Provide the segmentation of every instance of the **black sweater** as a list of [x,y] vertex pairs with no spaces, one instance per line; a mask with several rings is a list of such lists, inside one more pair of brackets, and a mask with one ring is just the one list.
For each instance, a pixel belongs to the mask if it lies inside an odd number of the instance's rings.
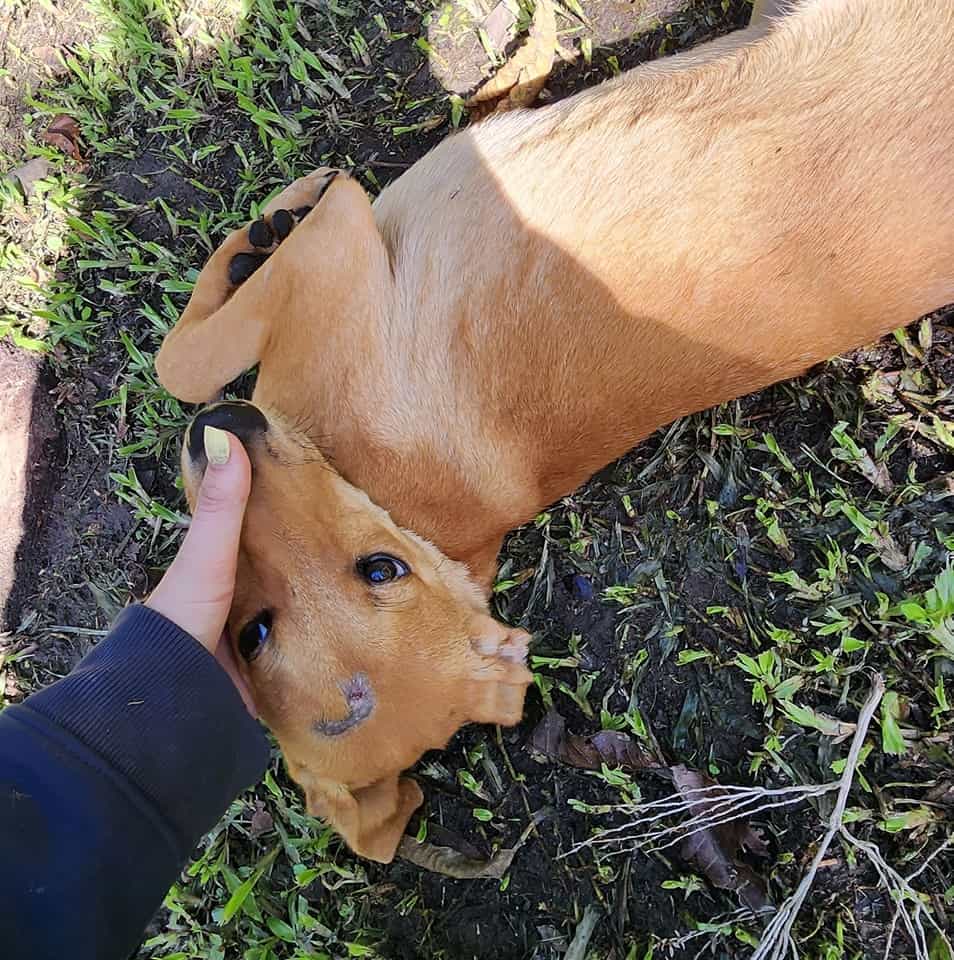
[[247,711],[229,676],[198,642],[162,616],[140,605],[124,610],[110,634],[89,653],[68,676],[0,713],[0,951],[5,959],[123,960],[136,949],[143,931],[202,835],[213,826],[235,796],[262,776],[269,754],[266,736]]

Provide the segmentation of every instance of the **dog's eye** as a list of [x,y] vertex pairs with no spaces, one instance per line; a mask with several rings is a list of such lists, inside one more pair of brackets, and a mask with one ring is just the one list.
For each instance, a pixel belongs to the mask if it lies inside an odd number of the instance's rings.
[[237,644],[239,652],[246,662],[251,662],[258,656],[269,638],[272,625],[272,614],[268,611],[262,611],[242,628],[238,636]]
[[369,583],[373,585],[381,585],[401,578],[409,574],[409,569],[402,561],[387,554],[374,554],[367,557],[359,559],[357,563],[357,569],[360,575]]

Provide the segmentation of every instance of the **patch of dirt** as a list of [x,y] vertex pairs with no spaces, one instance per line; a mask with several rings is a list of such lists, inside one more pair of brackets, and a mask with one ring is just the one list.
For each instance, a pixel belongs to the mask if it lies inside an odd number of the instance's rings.
[[63,457],[59,426],[49,394],[49,377],[39,355],[20,350],[0,341],[0,409],[4,410],[0,428],[0,548],[0,630],[13,630],[19,625],[24,598],[34,589],[48,551],[45,535],[48,504],[57,481],[56,470]]
[[0,136],[0,152],[15,156],[19,155],[25,137],[23,104],[41,83],[65,77],[67,71],[60,59],[68,54],[71,47],[92,38],[96,32],[96,19],[90,5],[80,0],[57,0],[55,4],[25,3],[12,0],[4,5],[0,23]]

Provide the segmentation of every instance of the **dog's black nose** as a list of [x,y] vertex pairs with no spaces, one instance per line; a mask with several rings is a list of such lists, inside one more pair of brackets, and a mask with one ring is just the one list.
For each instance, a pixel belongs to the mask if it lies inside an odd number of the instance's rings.
[[204,443],[204,428],[211,425],[236,435],[246,447],[252,438],[268,430],[268,421],[264,414],[254,404],[242,401],[226,401],[208,407],[200,412],[193,420],[189,428],[187,443],[188,455],[193,462],[199,462],[205,458]]

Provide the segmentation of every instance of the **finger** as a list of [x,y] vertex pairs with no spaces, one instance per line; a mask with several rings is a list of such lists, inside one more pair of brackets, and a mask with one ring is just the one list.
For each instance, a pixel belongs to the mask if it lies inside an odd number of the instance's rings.
[[208,425],[205,429],[205,444],[208,463],[197,497],[190,526],[173,566],[179,566],[187,579],[191,594],[208,599],[222,591],[226,591],[230,603],[244,513],[250,489],[251,469],[244,447],[236,437]]
[[190,528],[175,559],[147,603],[192,635],[210,650],[214,650],[228,614],[233,594],[239,541],[250,485],[251,469],[246,452],[237,438],[215,428],[205,427],[206,449],[208,464],[199,491]]

